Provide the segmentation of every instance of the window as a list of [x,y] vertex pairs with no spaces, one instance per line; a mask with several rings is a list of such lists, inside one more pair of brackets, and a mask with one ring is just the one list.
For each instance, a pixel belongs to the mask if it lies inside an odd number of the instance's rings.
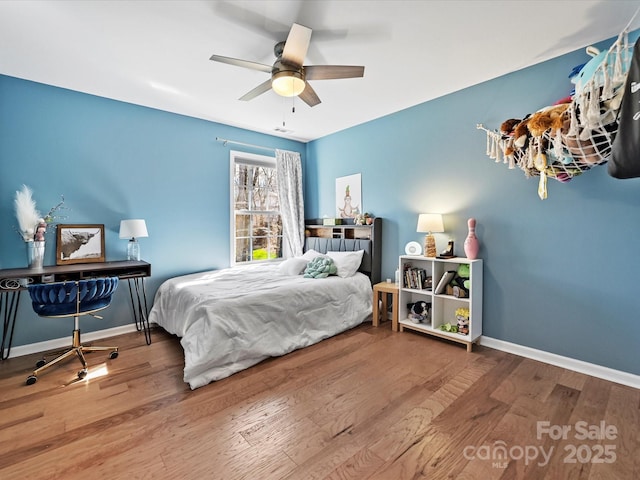
[[276,162],[274,157],[231,151],[231,220],[232,264],[270,260],[282,257],[282,229],[276,172]]

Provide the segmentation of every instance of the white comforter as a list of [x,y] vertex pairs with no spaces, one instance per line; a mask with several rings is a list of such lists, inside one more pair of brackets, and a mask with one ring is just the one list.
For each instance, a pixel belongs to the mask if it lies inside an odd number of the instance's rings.
[[257,264],[177,277],[164,282],[157,291],[149,318],[171,333],[180,336],[185,355],[184,381],[194,389],[247,368],[269,357],[282,355],[297,349],[311,345],[362,323],[371,314],[372,290],[368,277],[360,273],[348,278],[333,276],[321,279],[307,279],[300,275],[290,276],[281,274],[277,264]]

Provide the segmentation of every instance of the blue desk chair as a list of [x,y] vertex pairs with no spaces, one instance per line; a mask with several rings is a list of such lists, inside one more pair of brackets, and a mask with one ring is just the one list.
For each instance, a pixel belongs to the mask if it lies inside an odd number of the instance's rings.
[[109,358],[114,359],[118,357],[118,347],[94,346],[83,346],[80,340],[79,317],[85,315],[91,315],[102,319],[95,313],[109,306],[119,281],[118,277],[108,277],[42,284],[30,284],[28,288],[34,311],[41,317],[59,318],[74,317],[74,327],[71,348],[48,362],[44,359],[40,360],[32,374],[27,377],[26,384],[31,385],[35,383],[39,374],[50,367],[72,356],[76,355],[83,365],[83,369],[78,372],[78,378],[83,379],[87,374],[87,363],[83,353],[98,351],[111,351]]

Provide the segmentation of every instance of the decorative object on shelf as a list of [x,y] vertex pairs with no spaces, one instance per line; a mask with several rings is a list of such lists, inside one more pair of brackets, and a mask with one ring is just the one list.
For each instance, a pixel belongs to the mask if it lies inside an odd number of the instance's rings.
[[446,294],[451,295],[457,298],[469,298],[470,288],[470,272],[469,265],[464,263],[459,265],[455,273],[455,274],[446,287]]
[[467,224],[468,222],[468,235],[465,240],[464,245],[464,249],[466,257],[470,259],[476,259],[478,254],[479,248],[479,242],[475,234],[476,221],[475,218],[469,218]]
[[431,304],[424,301],[419,301],[417,302],[408,304],[407,307],[409,311],[407,319],[414,323],[426,323],[430,322],[430,316]]
[[454,252],[454,242],[453,240],[449,240],[447,244],[447,245],[446,249],[442,251],[439,256],[437,257],[442,259],[453,258],[455,257]]
[[428,233],[425,237],[425,243],[424,254],[428,257],[436,257],[437,255],[435,237],[431,234],[436,233],[440,233],[444,232],[443,219],[441,214],[426,213],[428,214],[420,214],[418,219],[417,232],[424,233]]
[[407,243],[405,247],[405,253],[408,255],[421,255],[422,251],[422,247],[421,246],[418,242],[413,241],[408,243]]
[[442,294],[446,293],[447,288],[456,276],[457,272],[456,270],[450,270],[444,272],[441,277],[434,291],[435,294]]
[[613,141],[618,130],[618,114],[624,91],[624,86],[631,61],[633,45],[629,43],[628,26],[606,52],[600,52],[593,47],[587,47],[587,53],[593,56],[592,60],[580,67],[579,72],[572,72],[571,80],[575,84],[575,94],[518,119],[505,120],[498,131],[488,130],[478,123],[477,128],[485,131],[487,135],[487,145],[486,154],[497,163],[502,162],[509,165],[510,169],[518,167],[529,177],[539,176],[538,193],[541,200],[547,199],[547,177],[565,183],[595,166],[605,164],[611,156]]
[[49,210],[45,216],[41,216],[40,212],[36,209],[36,203],[33,199],[33,192],[28,186],[23,185],[21,190],[16,191],[14,203],[16,219],[18,220],[19,228],[19,233],[26,244],[27,260],[28,268],[33,268],[38,269],[43,267],[44,261],[45,245],[47,226],[52,224],[57,219],[64,218],[56,215],[57,212],[64,207],[64,195],[60,202]]
[[71,224],[67,225],[59,224],[57,230],[56,259],[56,265],[61,265],[83,263],[105,262],[105,249],[104,224]]
[[443,331],[453,333],[458,333],[458,329],[457,325],[452,325],[452,324],[448,322],[443,324],[439,327],[441,331]]
[[367,212],[364,212],[366,213],[356,215],[355,218],[354,224],[357,225],[372,225],[374,216]]
[[148,237],[148,233],[145,220],[141,219],[129,219],[127,220],[122,220],[120,224],[119,237],[121,239],[129,239],[127,246],[127,260],[133,260],[140,261],[140,247],[137,238]]
[[461,308],[456,308],[455,314],[456,316],[458,333],[465,335],[469,334],[469,318],[470,314],[468,308]]

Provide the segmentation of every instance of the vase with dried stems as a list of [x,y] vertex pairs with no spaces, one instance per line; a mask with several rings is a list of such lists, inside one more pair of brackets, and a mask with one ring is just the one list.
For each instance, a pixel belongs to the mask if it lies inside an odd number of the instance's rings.
[[23,185],[21,190],[17,190],[14,202],[16,218],[19,225],[18,229],[21,236],[25,243],[27,252],[27,264],[28,268],[38,269],[44,267],[45,241],[45,235],[48,225],[52,224],[56,218],[62,218],[55,214],[64,207],[64,196],[58,204],[51,208],[47,214],[42,216],[36,207],[36,203],[33,198],[33,192],[28,186]]

